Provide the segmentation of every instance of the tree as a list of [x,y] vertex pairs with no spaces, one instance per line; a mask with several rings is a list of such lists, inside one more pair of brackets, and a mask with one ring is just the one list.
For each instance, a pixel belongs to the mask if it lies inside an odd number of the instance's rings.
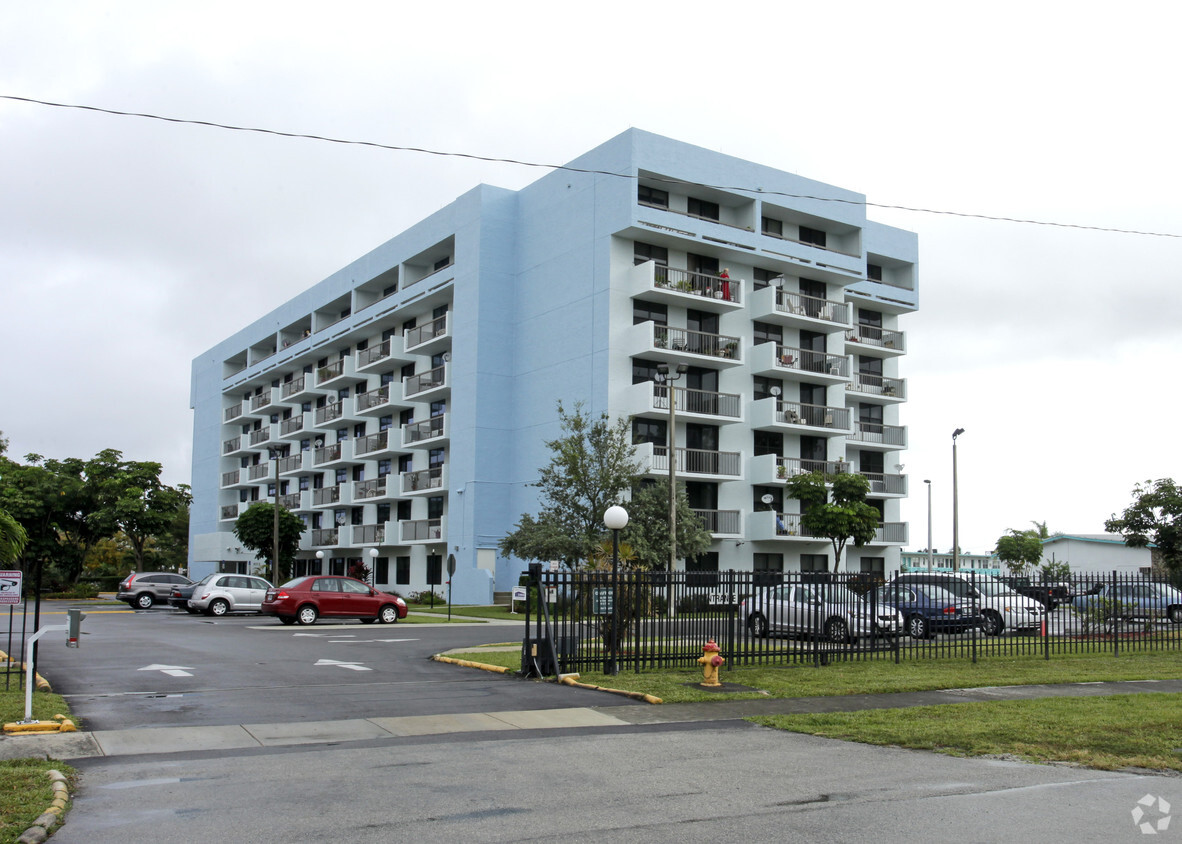
[[1000,560],[1005,563],[1013,575],[1023,575],[1029,567],[1037,566],[1043,557],[1042,542],[1039,530],[1024,530],[1010,529],[997,540],[995,551]]
[[[255,552],[256,556],[266,562],[269,572],[273,570],[274,505],[268,502],[256,502],[240,515],[235,523],[234,534],[245,548]],[[279,511],[279,581],[286,580],[290,575],[292,561],[299,548],[300,538],[307,528],[304,522],[281,505]]]
[[[635,568],[647,570],[666,570],[669,559],[669,531],[668,478],[654,483],[641,485],[634,490],[630,501],[625,505],[629,515],[629,523],[621,533],[621,542],[627,542],[635,555]],[[706,551],[711,546],[712,536],[691,508],[683,486],[679,484],[676,503],[677,549],[682,558],[692,558]]]
[[1173,573],[1182,570],[1182,489],[1169,478],[1152,481],[1148,480],[1133,489],[1134,501],[1118,518],[1115,514],[1105,522],[1105,531],[1122,535],[1127,546],[1134,547],[1145,547],[1150,544],[1155,545],[1166,568]]
[[805,534],[830,539],[834,552],[834,571],[839,571],[843,550],[852,538],[855,547],[861,547],[874,539],[882,516],[876,508],[866,503],[866,497],[870,490],[869,480],[862,474],[841,473],[830,476],[832,490],[826,484],[826,475],[820,471],[796,475],[786,483],[789,496],[800,501],[802,506],[801,527]]
[[5,511],[0,510],[0,565],[12,565],[16,563],[28,540],[27,533],[21,524]]
[[152,538],[168,534],[181,509],[187,513],[191,500],[188,485],[182,485],[175,489],[159,482],[160,464],[128,464],[135,467],[135,475],[130,469],[113,503],[115,520],[130,543],[137,571],[144,571],[144,558]]
[[582,403],[576,403],[573,412],[567,413],[560,402],[557,407],[562,436],[545,443],[552,453],[551,462],[539,471],[540,511],[536,517],[524,513],[515,530],[500,540],[501,553],[529,560],[561,560],[573,569],[592,556],[604,533],[603,515],[608,507],[619,502],[639,480],[642,467],[635,457],[635,449],[630,440],[629,422],[622,418],[614,422],[604,413],[595,418],[584,412]]

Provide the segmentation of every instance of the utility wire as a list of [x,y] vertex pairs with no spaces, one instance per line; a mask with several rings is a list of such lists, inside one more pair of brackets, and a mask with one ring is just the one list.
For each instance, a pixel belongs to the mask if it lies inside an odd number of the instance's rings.
[[[367,141],[335,138],[327,136],[172,117],[149,113],[124,111],[87,105],[59,103],[26,97],[0,94],[0,98],[50,107],[81,110],[125,117],[133,117],[179,124],[190,125],[347,145],[362,146],[393,151],[412,152],[443,157],[449,157],[628,179],[635,178],[633,174],[563,165],[536,162]],[[1032,225],[1144,236],[1182,239],[1182,234],[1097,226],[946,210],[792,193],[739,186],[716,185],[652,176],[645,179],[654,182],[734,192],[844,204],[910,212]]]

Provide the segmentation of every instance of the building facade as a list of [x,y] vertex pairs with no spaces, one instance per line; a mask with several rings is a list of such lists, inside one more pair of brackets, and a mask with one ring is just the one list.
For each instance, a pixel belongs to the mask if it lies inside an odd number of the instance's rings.
[[[558,435],[557,401],[630,419],[638,455],[654,478],[666,476],[670,458],[693,507],[715,539],[708,554],[679,564],[701,569],[810,570],[832,565],[829,543],[801,531],[799,503],[785,496],[786,479],[809,470],[866,474],[882,524],[873,543],[846,551],[843,570],[892,572],[909,537],[899,509],[908,487],[900,468],[907,435],[899,414],[908,390],[899,368],[907,349],[900,318],[918,309],[916,235],[866,220],[862,195],[641,131],[631,129],[517,192],[481,185],[196,358],[191,376],[194,419],[191,573],[248,568],[253,558],[233,539],[233,523],[246,506],[275,496],[309,525],[295,570],[345,573],[354,560],[371,567],[375,585],[406,593],[444,583],[448,557],[455,557],[454,600],[481,604],[515,584],[523,561],[502,558],[496,545],[525,512],[536,513],[536,473],[550,459],[544,443]],[[660,365],[685,372],[671,386],[654,380]],[[676,421],[670,450],[670,396]]]

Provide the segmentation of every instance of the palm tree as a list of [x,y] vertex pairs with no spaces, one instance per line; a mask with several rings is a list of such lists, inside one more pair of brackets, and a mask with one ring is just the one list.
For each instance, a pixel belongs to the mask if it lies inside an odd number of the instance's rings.
[[5,511],[0,510],[0,565],[10,565],[16,562],[28,539],[26,531],[20,523]]

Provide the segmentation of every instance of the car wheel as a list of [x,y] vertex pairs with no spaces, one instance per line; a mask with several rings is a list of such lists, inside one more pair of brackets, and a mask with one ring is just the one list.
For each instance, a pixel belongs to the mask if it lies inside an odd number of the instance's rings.
[[1168,617],[1172,623],[1182,623],[1182,606],[1171,606],[1168,610]]
[[850,641],[849,629],[848,625],[843,619],[837,618],[831,618],[826,623],[824,629],[825,636],[828,641],[838,643],[844,643]]
[[297,613],[297,620],[300,625],[310,625],[315,623],[318,617],[318,611],[315,606],[307,605],[300,608]]
[[285,625],[290,625],[295,624],[296,618],[292,616],[278,616],[281,623]]
[[150,593],[140,593],[135,600],[135,605],[141,609],[148,609],[152,607],[154,603],[154,596]]
[[222,599],[216,599],[210,603],[207,613],[212,616],[223,616],[227,614],[229,610],[229,603]]
[[363,617],[358,620],[364,624],[371,624],[378,620],[374,617]]
[[759,613],[755,613],[748,618],[747,627],[754,636],[761,638],[767,638],[768,634],[768,623],[766,618]]
[[907,629],[910,636],[915,639],[924,639],[928,637],[930,632],[927,621],[922,616],[914,615],[907,619]]
[[1001,634],[1004,629],[1004,624],[1001,617],[996,611],[990,610],[985,610],[982,615],[982,624],[981,629],[986,636],[996,636]]
[[384,624],[393,624],[399,622],[399,614],[396,607],[392,605],[386,605],[381,608],[379,615],[379,620]]

